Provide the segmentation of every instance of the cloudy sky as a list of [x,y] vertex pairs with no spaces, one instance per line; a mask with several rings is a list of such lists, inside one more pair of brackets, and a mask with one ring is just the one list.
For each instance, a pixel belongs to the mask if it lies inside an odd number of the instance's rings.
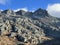
[[33,11],[39,8],[46,9],[50,15],[57,17],[60,17],[60,0],[0,0],[0,10],[13,9],[11,10],[17,11],[21,9],[26,11],[30,10],[28,11]]

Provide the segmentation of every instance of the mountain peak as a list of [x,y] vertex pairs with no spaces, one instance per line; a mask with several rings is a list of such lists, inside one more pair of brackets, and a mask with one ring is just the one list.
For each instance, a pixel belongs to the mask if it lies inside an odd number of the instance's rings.
[[[54,16],[49,17],[48,15],[49,15],[46,10],[40,9],[39,9],[32,13],[33,12],[26,11],[28,12],[21,10],[17,12],[17,13],[13,11],[9,9],[10,10],[5,10],[1,12],[3,13],[0,13],[0,45],[4,44],[2,45],[6,44],[4,45],[16,45],[14,44],[19,45],[25,45],[27,44],[25,43],[30,43],[26,45],[32,44],[38,44],[36,45],[44,43],[42,44],[45,45],[47,44],[47,45],[56,43],[57,42],[58,44],[58,41],[60,45],[60,39],[59,41],[60,37],[60,19],[53,17]],[[54,40],[55,38],[56,40],[57,41]],[[16,15],[13,14],[15,13]],[[44,42],[47,41],[46,43]]]
[[23,15],[27,12],[23,10],[18,10],[20,11],[15,12],[20,15]]
[[45,10],[40,8],[33,13],[37,16],[48,16],[48,12]]
[[15,12],[13,10],[9,9],[5,10],[1,12],[7,14],[11,14],[15,15]]

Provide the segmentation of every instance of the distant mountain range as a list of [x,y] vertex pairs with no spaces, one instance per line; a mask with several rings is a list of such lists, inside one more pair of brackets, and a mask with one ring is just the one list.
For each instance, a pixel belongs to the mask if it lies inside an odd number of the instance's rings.
[[[20,11],[14,12],[14,11],[9,9],[9,10],[0,11],[0,35],[2,39],[2,36],[8,36],[6,37],[15,39],[16,43],[16,45],[20,45],[21,43],[30,45],[37,44],[35,45],[39,44],[43,44],[46,45],[44,44],[48,45],[51,44],[49,45],[55,44],[56,44],[56,45],[60,43],[60,18],[54,17],[49,14],[48,13],[46,10],[39,8],[41,9],[39,9],[34,12],[31,12],[27,11],[29,12],[22,10],[18,10]],[[10,45],[9,44],[9,43],[6,42],[6,44]]]

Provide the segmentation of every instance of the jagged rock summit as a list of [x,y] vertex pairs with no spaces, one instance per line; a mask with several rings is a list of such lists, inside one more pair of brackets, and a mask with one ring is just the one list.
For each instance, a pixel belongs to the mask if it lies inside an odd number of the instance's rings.
[[35,15],[40,16],[48,16],[48,12],[47,11],[40,8],[34,12]]
[[[24,44],[31,44],[31,45],[35,44],[38,45],[36,44],[46,43],[45,41],[50,41],[51,44],[55,43],[55,39],[56,41],[56,45],[58,41],[59,43],[60,41],[60,19],[52,16],[48,14],[48,12],[47,11],[40,8],[41,9],[39,9],[34,12],[28,12],[30,11],[27,12],[23,10],[17,11],[19,12],[13,12],[15,11],[8,9],[10,10],[5,10],[0,13],[0,34],[1,38],[4,37],[8,36],[7,37],[9,41],[10,41],[9,39],[14,39],[14,41],[12,40],[10,40],[15,44],[16,43],[17,45]],[[54,40],[52,42],[49,40]],[[14,42],[15,41],[16,39],[16,42]],[[49,45],[48,42],[47,43]],[[1,41],[0,40],[0,42],[1,42]],[[5,43],[4,42],[4,44],[5,44]],[[12,43],[12,45],[13,45],[13,44]]]
[[20,11],[15,12],[20,15],[23,15],[27,12],[23,10],[18,10]]
[[9,15],[15,15],[15,12],[13,11],[14,10],[8,9],[1,12],[2,13]]

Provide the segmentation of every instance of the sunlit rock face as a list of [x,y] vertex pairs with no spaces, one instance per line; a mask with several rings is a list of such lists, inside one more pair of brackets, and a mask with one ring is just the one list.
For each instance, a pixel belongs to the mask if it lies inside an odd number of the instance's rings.
[[16,15],[15,12],[9,9],[7,10],[5,10],[0,13],[2,13],[8,15],[6,16],[11,15]]
[[[11,10],[5,10],[0,13],[0,35],[2,38],[3,36],[8,36],[5,38],[8,39],[8,40],[12,38],[12,39],[14,39],[14,43],[13,40],[12,40],[12,43],[13,43],[15,44],[18,45],[22,43],[22,44],[26,44],[27,45],[27,44],[30,44],[33,45],[33,44],[41,44],[41,43],[45,43],[45,41],[54,40],[54,39],[57,40],[57,42],[59,41],[58,39],[60,39],[60,35],[59,35],[60,34],[60,25],[59,24],[60,24],[60,19],[55,17],[53,17],[49,15],[46,10],[43,10],[43,9],[38,9],[38,10],[36,10],[35,12],[29,12],[30,11],[26,12],[26,11],[20,10],[21,11],[15,12]],[[54,41],[52,41],[52,45]],[[8,39],[8,38],[10,38]],[[16,41],[16,42],[15,42]],[[48,44],[48,43],[47,43]],[[12,45],[13,45],[13,44]]]

